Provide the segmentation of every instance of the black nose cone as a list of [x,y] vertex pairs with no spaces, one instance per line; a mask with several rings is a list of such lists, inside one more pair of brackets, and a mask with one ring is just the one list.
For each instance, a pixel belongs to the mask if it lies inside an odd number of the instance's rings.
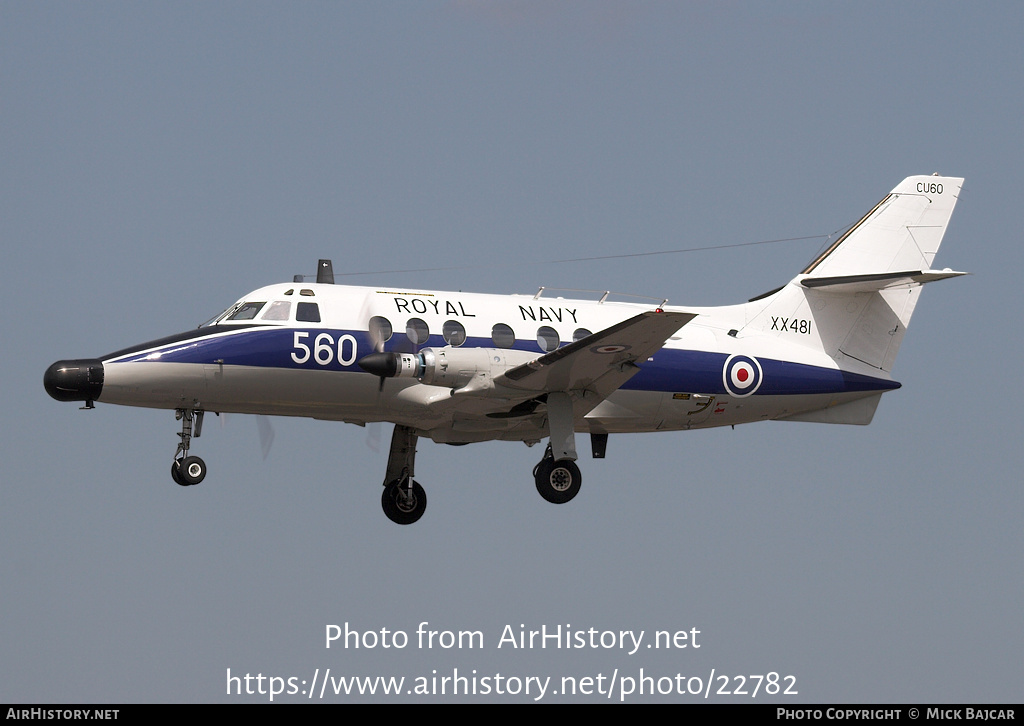
[[44,387],[51,397],[59,401],[92,401],[98,399],[102,389],[104,378],[103,363],[97,359],[60,360],[52,365],[44,373]]
[[399,356],[392,352],[380,352],[368,354],[357,361],[357,365],[365,371],[379,377],[395,377],[399,371]]

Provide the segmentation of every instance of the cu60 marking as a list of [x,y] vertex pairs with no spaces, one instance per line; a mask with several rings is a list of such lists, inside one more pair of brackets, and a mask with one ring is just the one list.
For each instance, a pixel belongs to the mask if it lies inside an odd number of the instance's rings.
[[320,333],[315,336],[312,347],[302,341],[310,336],[310,332],[294,331],[293,350],[291,357],[296,364],[304,364],[311,360],[322,366],[328,366],[336,357],[339,364],[346,367],[351,365],[357,360],[357,340],[350,334],[341,334],[336,341],[329,333]]

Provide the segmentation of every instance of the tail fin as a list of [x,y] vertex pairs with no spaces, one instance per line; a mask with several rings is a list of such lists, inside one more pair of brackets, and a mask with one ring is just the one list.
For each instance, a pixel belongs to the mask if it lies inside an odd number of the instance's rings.
[[889,373],[924,283],[964,274],[950,270],[938,271],[931,269],[962,186],[963,179],[937,176],[909,176],[780,291],[753,302],[746,330],[776,334],[782,339],[822,350],[846,368],[859,366],[853,361]]
[[929,270],[940,245],[964,179],[933,176],[913,176],[903,181],[803,271],[802,274],[820,276],[840,276],[905,271]]

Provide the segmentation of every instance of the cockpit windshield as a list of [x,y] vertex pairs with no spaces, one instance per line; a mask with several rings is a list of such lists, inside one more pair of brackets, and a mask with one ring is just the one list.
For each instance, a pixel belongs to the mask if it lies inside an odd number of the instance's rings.
[[229,315],[227,319],[233,321],[238,321],[251,320],[255,318],[257,314],[263,307],[267,303],[263,302],[245,302],[239,307],[233,313]]
[[267,303],[263,302],[240,301],[235,303],[222,312],[198,326],[200,328],[216,325],[228,320],[233,321],[242,321],[254,319],[260,310]]

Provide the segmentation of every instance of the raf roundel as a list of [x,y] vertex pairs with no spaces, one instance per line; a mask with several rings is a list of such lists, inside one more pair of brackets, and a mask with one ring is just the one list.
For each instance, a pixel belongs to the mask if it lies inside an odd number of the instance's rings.
[[612,354],[628,350],[632,347],[628,345],[604,345],[602,346],[595,346],[590,349],[592,352],[600,354]]
[[754,357],[743,355],[732,355],[726,360],[723,371],[723,382],[728,393],[735,397],[745,397],[754,394],[761,384],[763,377],[761,366]]

